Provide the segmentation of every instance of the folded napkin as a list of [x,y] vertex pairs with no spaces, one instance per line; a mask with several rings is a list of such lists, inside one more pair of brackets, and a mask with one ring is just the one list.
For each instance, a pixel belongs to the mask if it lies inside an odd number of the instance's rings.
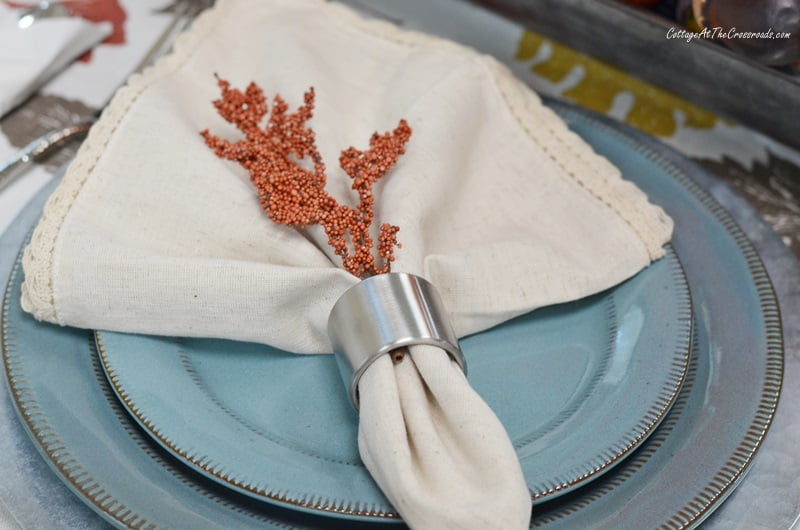
[[[541,306],[576,299],[614,286],[661,256],[672,229],[671,220],[567,128],[536,96],[493,59],[450,42],[363,19],[339,4],[318,0],[221,0],[176,42],[176,51],[120,90],[88,138],[48,204],[24,256],[23,307],[38,318],[64,325],[156,334],[221,337],[266,343],[297,353],[329,352],[326,324],[332,306],[358,279],[341,269],[321,230],[303,233],[271,222],[261,209],[246,170],[220,158],[204,145],[199,130],[236,141],[240,133],[218,116],[210,102],[219,96],[214,73],[242,89],[253,79],[270,94],[279,93],[294,109],[310,86],[315,87],[316,109],[311,122],[319,151],[328,165],[328,190],[342,203],[354,203],[349,178],[334,165],[341,151],[352,145],[364,149],[373,131],[390,131],[403,117],[414,130],[405,154],[374,190],[377,222],[398,225],[401,244],[391,270],[424,276],[438,288],[459,337],[476,332]],[[462,373],[441,349],[415,345],[399,364],[384,356],[367,370],[360,382],[359,446],[363,461],[405,521],[415,528],[527,528],[531,503],[513,448],[497,418],[471,389]]]
[[19,10],[14,10],[0,4],[0,86],[0,117],[23,101],[54,75],[60,71],[77,57],[107,37],[113,29],[109,23],[91,23],[77,17],[56,17],[39,19],[27,28],[18,27]]

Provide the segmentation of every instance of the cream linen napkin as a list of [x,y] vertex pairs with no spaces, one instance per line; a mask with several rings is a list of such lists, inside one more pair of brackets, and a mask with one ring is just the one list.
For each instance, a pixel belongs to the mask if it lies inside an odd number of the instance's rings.
[[24,29],[19,28],[17,24],[20,10],[14,10],[0,4],[0,116],[24,100],[43,84],[77,57],[107,37],[111,32],[111,25],[107,23],[94,24],[77,17],[57,17],[38,20],[32,25]]
[[[604,159],[595,154],[498,62],[450,42],[402,30],[381,21],[365,21],[341,5],[317,0],[221,0],[177,43],[175,53],[120,90],[90,135],[52,198],[25,254],[24,307],[38,318],[65,325],[156,334],[221,337],[267,343],[297,353],[329,352],[326,324],[332,304],[358,280],[339,268],[320,231],[307,236],[269,221],[243,168],[218,158],[203,143],[200,130],[234,140],[240,135],[217,115],[210,102],[219,96],[214,72],[241,89],[253,79],[269,94],[279,93],[296,109],[309,86],[316,88],[316,112],[310,123],[328,168],[328,190],[342,202],[353,202],[348,178],[335,165],[340,151],[352,145],[364,149],[372,132],[390,130],[404,117],[414,130],[405,155],[375,190],[377,220],[401,227],[393,271],[422,275],[438,287],[459,336],[476,332],[538,307],[586,296],[623,281],[660,256],[673,228],[670,219]],[[527,527],[531,502],[512,446],[501,425],[442,350],[415,346],[399,365],[381,358],[362,377],[359,444],[364,462],[395,507],[413,528],[520,528]]]

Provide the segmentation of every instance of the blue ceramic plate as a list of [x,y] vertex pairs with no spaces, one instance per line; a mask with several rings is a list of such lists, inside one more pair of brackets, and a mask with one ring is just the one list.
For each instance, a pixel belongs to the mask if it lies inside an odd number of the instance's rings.
[[[342,517],[398,518],[361,463],[357,451],[357,422],[332,355],[299,356],[258,344],[206,339],[191,339],[97,332],[96,339],[101,361],[121,402],[146,431],[172,454],[210,478],[253,497],[299,509],[318,510]],[[678,394],[688,364],[691,328],[691,309],[687,283],[675,253],[670,249],[667,256],[617,288],[584,300],[537,311],[460,342],[470,368],[469,382],[495,411],[515,445],[534,501],[554,498],[609,470],[645,439],[660,422]]]
[[[532,525],[553,528],[691,528],[700,523],[726,498],[742,478],[765,437],[776,408],[782,377],[782,335],[775,296],[757,254],[727,213],[688,177],[700,170],[657,143],[627,129],[557,104],[552,104],[573,128],[667,210],[677,222],[673,244],[685,267],[694,302],[696,338],[686,381],[668,416],[640,448],[605,475],[572,492],[536,508]],[[38,323],[18,308],[20,274],[18,270],[9,285],[4,304],[2,334],[4,365],[12,397],[23,423],[45,459],[70,488],[101,515],[119,526],[200,527],[205,528],[342,527],[342,520],[306,515],[238,495],[173,462],[128,417],[112,393],[93,350],[90,333]],[[2,248],[18,248],[47,195],[41,194],[0,241]]]

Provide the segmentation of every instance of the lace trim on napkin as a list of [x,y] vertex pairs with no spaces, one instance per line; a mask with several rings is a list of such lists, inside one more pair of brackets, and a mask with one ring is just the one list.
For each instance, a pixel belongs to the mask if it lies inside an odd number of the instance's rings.
[[[331,23],[335,20],[374,37],[409,46],[439,47],[480,62],[487,72],[524,133],[544,150],[569,178],[620,217],[638,237],[652,261],[664,255],[662,243],[670,238],[673,222],[660,208],[649,203],[646,195],[633,184],[622,179],[619,170],[604,158],[598,155],[576,135],[549,109],[543,106],[538,96],[525,86],[505,67],[489,56],[480,55],[468,47],[440,38],[399,28],[385,21],[366,19],[344,6],[322,0],[276,0],[295,9],[302,2],[314,8],[329,10]],[[245,0],[218,0],[215,6],[197,19],[192,29],[177,39],[173,52],[139,75],[132,76],[126,85],[118,91],[98,122],[91,130],[73,162],[67,170],[62,182],[47,202],[41,219],[24,254],[23,265],[26,277],[22,289],[22,307],[38,319],[64,324],[58,314],[54,274],[58,267],[59,235],[64,222],[111,137],[132,105],[149,86],[176,71],[192,56],[198,46],[237,3]]]

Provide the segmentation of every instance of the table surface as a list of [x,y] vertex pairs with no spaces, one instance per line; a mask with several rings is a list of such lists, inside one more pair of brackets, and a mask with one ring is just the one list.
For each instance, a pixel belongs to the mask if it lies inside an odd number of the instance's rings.
[[[785,377],[780,407],[768,436],[743,483],[702,526],[715,529],[791,528],[799,525],[800,505],[800,407],[791,406],[800,401],[800,190],[800,154],[760,134],[721,119],[661,91],[591,59],[534,34],[517,25],[460,0],[344,0],[368,15],[383,17],[411,28],[442,35],[496,56],[538,92],[566,99],[626,122],[654,135],[709,170],[699,183],[713,194],[734,216],[760,252],[774,284],[782,310],[786,352]],[[98,2],[124,7],[124,21],[113,21],[124,29],[125,42],[99,46],[88,63],[77,63],[47,85],[24,105],[0,119],[0,159],[4,159],[33,138],[60,123],[91,115],[136,64],[138,58],[168,21],[168,2],[153,0],[109,0]],[[71,493],[49,469],[17,421],[6,388],[0,389],[0,498],[0,528],[107,528],[107,524]],[[75,153],[73,144],[0,193],[0,231],[4,230],[29,199],[52,179],[53,173]],[[6,249],[0,259],[0,270],[5,278],[12,257]],[[641,119],[642,112],[650,112],[648,119]]]

